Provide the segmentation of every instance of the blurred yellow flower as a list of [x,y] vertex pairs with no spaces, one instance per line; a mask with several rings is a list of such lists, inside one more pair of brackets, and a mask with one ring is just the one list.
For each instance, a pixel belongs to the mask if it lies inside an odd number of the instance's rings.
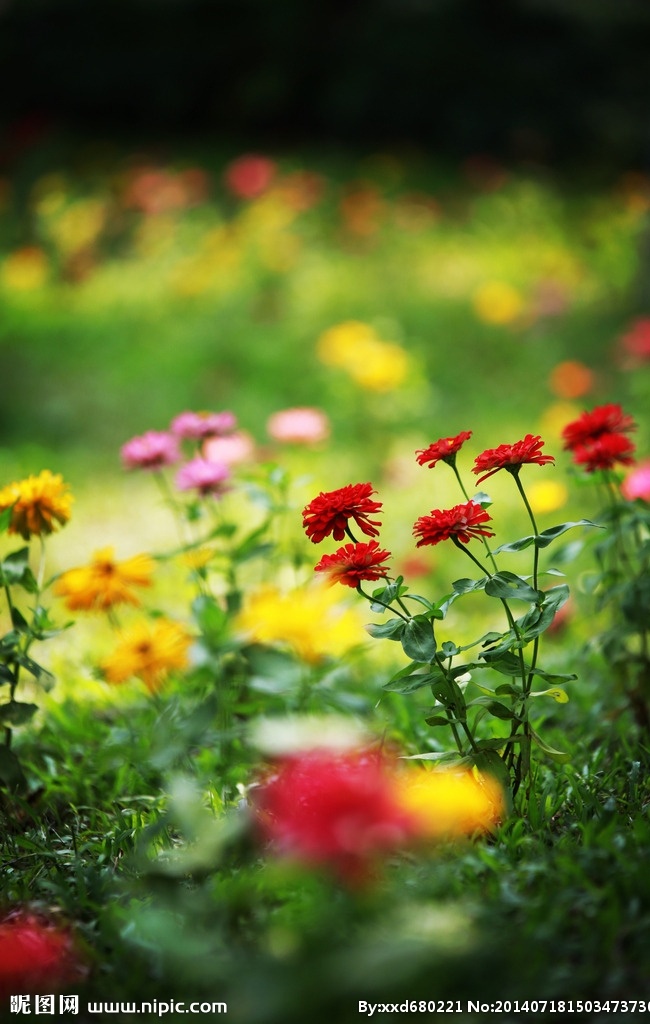
[[71,569],[63,574],[57,581],[54,587],[54,593],[65,599],[66,606],[71,610],[106,611],[118,604],[127,604],[138,605],[141,601],[131,588],[135,586],[150,586],[155,563],[151,557],[145,554],[140,554],[121,562],[115,561],[112,547],[107,547],[95,552],[91,562],[88,566]]
[[326,365],[345,368],[349,362],[351,354],[357,346],[378,340],[376,333],[371,326],[360,321],[351,320],[343,322],[328,329],[321,334],[317,343],[317,356]]
[[541,514],[558,510],[566,504],[569,496],[567,487],[562,483],[554,481],[542,481],[531,484],[527,491],[529,501],[534,512]]
[[512,286],[505,282],[491,281],[483,284],[475,291],[472,298],[474,309],[479,319],[487,323],[503,325],[511,323],[520,316],[524,308],[524,300],[520,293]]
[[556,402],[546,408],[540,419],[540,426],[545,437],[550,440],[554,439],[559,441],[562,437],[562,432],[565,426],[580,415],[581,410],[579,406],[573,403],[567,402]]
[[320,360],[326,365],[338,367],[346,371],[359,386],[368,390],[382,392],[394,389],[404,381],[410,366],[409,356],[398,344],[381,340],[372,326],[359,321],[347,321],[326,330],[317,341],[317,353]]
[[475,774],[468,770],[434,770],[410,769],[396,779],[397,797],[404,809],[414,816],[424,837],[433,839],[470,834],[478,830],[487,830],[499,822],[504,808],[503,793],[497,782],[491,776]]
[[284,593],[274,586],[265,587],[249,596],[236,622],[236,628],[258,642],[266,644],[283,644],[288,646],[307,663],[317,663],[329,656],[339,656],[366,639],[359,613],[343,606],[331,589],[315,584]]
[[97,198],[88,198],[75,201],[48,223],[48,233],[61,253],[67,255],[92,245],[96,241],[104,226],[108,215],[108,210],[105,201]]
[[63,525],[70,519],[72,498],[60,474],[53,474],[48,470],[43,470],[38,476],[32,475],[21,481],[12,483],[0,490],[0,512],[12,508],[8,532],[20,534],[26,541],[33,535],[51,534],[56,528],[56,523]]
[[8,289],[18,291],[28,291],[35,290],[43,286],[47,279],[49,270],[47,257],[43,250],[35,246],[26,246],[9,254],[2,265],[1,272],[2,283]]
[[181,625],[166,618],[157,618],[152,621],[142,620],[123,633],[120,641],[111,655],[104,659],[100,666],[107,681],[114,684],[120,684],[133,677],[140,678],[151,692],[157,691],[172,670],[182,670],[188,667],[188,649],[193,639]]
[[192,570],[198,570],[203,568],[214,558],[214,550],[208,547],[200,547],[182,553],[180,557],[182,563],[188,568]]

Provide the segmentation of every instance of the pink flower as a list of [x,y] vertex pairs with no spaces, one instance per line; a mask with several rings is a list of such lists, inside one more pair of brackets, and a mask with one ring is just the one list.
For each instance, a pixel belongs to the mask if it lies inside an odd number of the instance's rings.
[[315,444],[328,438],[330,430],[328,418],[323,412],[316,408],[304,407],[298,407],[279,411],[271,415],[267,422],[267,431],[270,437],[281,443],[310,444]]
[[224,181],[229,190],[238,198],[251,199],[261,195],[267,191],[276,173],[276,164],[269,158],[258,155],[251,154],[239,157],[229,164],[224,173]]
[[622,495],[628,500],[641,499],[650,503],[650,460],[646,460],[638,465],[626,478],[621,487]]
[[167,432],[149,431],[142,435],[134,437],[123,445],[121,449],[121,458],[126,469],[158,469],[164,466],[173,464],[180,459],[180,453],[176,439]]
[[229,434],[233,431],[236,425],[236,418],[232,412],[224,411],[219,413],[186,411],[175,417],[170,426],[171,432],[176,436],[183,439],[199,440],[215,436],[221,436]]
[[216,495],[224,494],[225,488],[225,482],[230,478],[230,471],[227,465],[197,457],[181,467],[176,477],[176,485],[179,490],[197,490],[203,497],[209,494]]
[[249,434],[243,431],[238,431],[226,436],[212,437],[206,440],[202,449],[204,458],[208,461],[230,466],[236,465],[251,460],[255,454],[255,442]]

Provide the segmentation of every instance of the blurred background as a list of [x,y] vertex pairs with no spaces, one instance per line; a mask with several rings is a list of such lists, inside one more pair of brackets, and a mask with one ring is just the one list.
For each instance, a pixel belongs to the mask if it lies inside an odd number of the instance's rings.
[[352,0],[320,2],[241,0],[3,0],[0,4],[0,352],[1,365],[0,441],[5,477],[38,469],[55,454],[57,468],[91,465],[117,471],[119,444],[144,429],[162,429],[184,408],[230,409],[261,446],[268,443],[267,418],[282,407],[319,406],[331,421],[330,445],[358,453],[366,469],[400,481],[399,453],[468,427],[480,433],[479,449],[543,429],[552,441],[575,408],[620,399],[638,416],[647,398],[648,316],[649,80],[650,7],[642,0]]

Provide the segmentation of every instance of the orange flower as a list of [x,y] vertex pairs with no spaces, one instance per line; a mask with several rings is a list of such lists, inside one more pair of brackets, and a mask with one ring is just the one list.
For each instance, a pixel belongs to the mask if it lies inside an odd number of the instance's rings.
[[99,611],[106,611],[118,604],[139,605],[139,597],[130,589],[134,586],[150,586],[155,564],[152,558],[144,554],[137,555],[122,562],[115,561],[112,547],[107,547],[95,552],[90,565],[73,569],[66,572],[59,578],[54,588],[55,595],[65,598],[66,605],[70,610]]
[[165,618],[159,618],[152,621],[140,621],[124,633],[113,653],[103,661],[101,667],[107,681],[114,684],[120,684],[133,677],[140,678],[151,692],[157,691],[171,670],[184,670],[189,664],[187,652],[193,639],[181,625]]
[[56,521],[62,526],[70,519],[72,496],[67,490],[61,474],[53,474],[48,470],[44,470],[37,476],[32,475],[22,481],[11,483],[0,491],[0,512],[12,508],[8,532],[20,534],[26,541],[33,535],[51,534],[56,528]]

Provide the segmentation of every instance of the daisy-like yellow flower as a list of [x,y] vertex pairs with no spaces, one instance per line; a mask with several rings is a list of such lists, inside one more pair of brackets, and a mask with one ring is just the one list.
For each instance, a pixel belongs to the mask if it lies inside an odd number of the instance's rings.
[[152,621],[141,620],[123,633],[120,641],[112,653],[100,665],[107,682],[120,684],[134,677],[140,678],[151,692],[158,691],[171,671],[187,669],[189,663],[188,650],[193,640],[183,626],[166,618],[158,618]]
[[502,789],[491,776],[474,774],[468,770],[418,770],[405,771],[396,782],[396,795],[401,806],[414,817],[420,834],[423,838],[436,839],[470,834],[478,830],[483,832],[498,823],[503,813],[504,805]]
[[26,541],[33,535],[51,534],[56,528],[56,523],[63,525],[69,520],[71,513],[72,496],[67,489],[67,485],[60,474],[54,474],[48,470],[43,470],[38,476],[32,475],[21,481],[12,483],[0,490],[0,512],[12,508],[8,532],[20,534]]
[[95,552],[89,565],[72,569],[64,573],[55,584],[54,591],[56,595],[64,598],[66,606],[71,610],[94,611],[106,611],[119,604],[139,605],[140,601],[132,587],[146,587],[151,585],[151,577],[155,568],[155,561],[147,554],[140,554],[121,562],[115,561],[113,547],[107,547]]

